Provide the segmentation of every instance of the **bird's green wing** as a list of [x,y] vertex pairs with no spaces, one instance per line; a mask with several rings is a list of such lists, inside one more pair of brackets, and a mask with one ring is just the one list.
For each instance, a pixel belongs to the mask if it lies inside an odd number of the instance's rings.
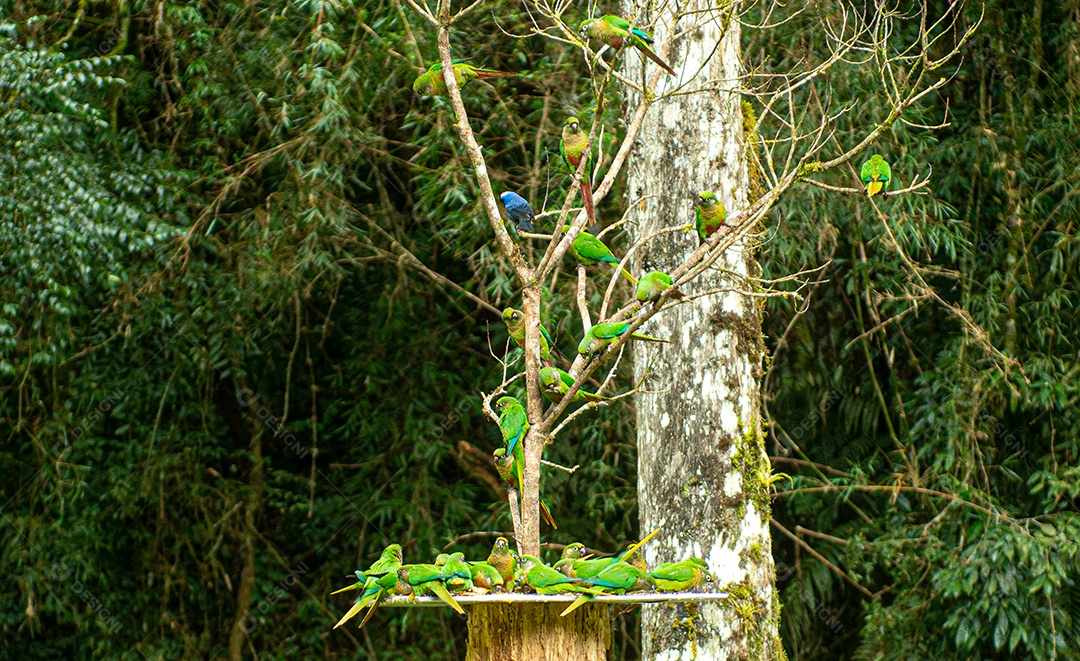
[[620,16],[614,15],[606,15],[600,20],[602,20],[612,27],[622,31],[624,33],[630,29],[630,22],[626,19]]

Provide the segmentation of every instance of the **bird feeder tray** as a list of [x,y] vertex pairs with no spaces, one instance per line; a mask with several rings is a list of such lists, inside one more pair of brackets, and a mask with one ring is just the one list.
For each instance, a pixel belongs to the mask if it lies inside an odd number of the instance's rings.
[[[715,592],[634,593],[619,595],[598,595],[591,598],[589,603],[628,604],[697,603],[722,601],[728,598],[728,592]],[[455,601],[463,606],[475,604],[539,604],[572,603],[578,598],[578,594],[564,594],[550,595],[515,593],[491,593],[479,595],[454,595]],[[385,598],[379,606],[392,607],[447,607],[446,603],[436,597],[430,596],[415,597],[411,599],[407,596],[399,595]]]

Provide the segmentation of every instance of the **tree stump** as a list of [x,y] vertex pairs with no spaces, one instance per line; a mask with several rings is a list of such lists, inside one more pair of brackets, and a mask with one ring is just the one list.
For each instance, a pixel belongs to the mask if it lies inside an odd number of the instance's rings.
[[468,612],[468,646],[466,661],[607,661],[611,640],[611,616],[607,604],[588,603],[564,618],[559,615],[567,607],[566,603],[536,604],[473,604]]

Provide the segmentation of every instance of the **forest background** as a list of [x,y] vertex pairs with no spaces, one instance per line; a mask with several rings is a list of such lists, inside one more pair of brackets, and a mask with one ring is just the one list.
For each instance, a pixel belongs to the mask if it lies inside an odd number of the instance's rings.
[[[413,95],[410,82],[437,57],[433,35],[396,0],[368,2],[0,2],[0,559],[0,658],[223,658],[235,623],[245,628],[244,654],[264,658],[454,659],[463,656],[465,627],[443,609],[379,612],[376,627],[329,630],[351,599],[328,595],[390,542],[402,543],[407,558],[427,559],[449,545],[480,557],[510,521],[489,457],[499,432],[480,412],[480,394],[500,384],[506,329],[494,311],[517,301],[476,201],[468,160],[457,140],[447,102]],[[765,311],[765,426],[775,471],[792,475],[774,498],[774,553],[783,606],[782,634],[790,659],[1080,659],[1079,520],[1080,281],[1077,190],[1080,160],[1080,0],[969,3],[958,29],[980,24],[939,94],[924,98],[909,119],[949,125],[933,132],[899,121],[873,147],[890,159],[898,184],[931,173],[930,194],[887,197],[879,203],[904,253],[894,250],[867,200],[800,184],[781,201],[758,256],[767,279],[827,264],[799,299],[770,298]],[[567,114],[590,103],[580,54],[539,37],[517,38],[530,24],[522,5],[495,0],[452,37],[456,51],[517,78],[469,85],[465,97],[498,190],[517,189],[539,209],[559,205],[570,180],[557,161],[558,129]],[[549,459],[581,466],[573,475],[554,472],[544,485],[560,527],[544,540],[613,550],[638,535],[633,401],[624,401],[579,419]],[[841,3],[813,2],[775,10],[771,27],[758,29],[766,7],[744,6],[743,53],[746,66],[781,69],[820,58],[829,41],[818,27]],[[829,93],[862,101],[840,120],[839,145],[864,132],[883,93],[872,75],[840,67],[826,76]],[[631,614],[617,620],[613,657],[638,658],[637,620]],[[617,219],[626,201],[619,185],[600,207],[601,218]],[[575,345],[577,328],[548,323],[563,349]],[[858,186],[854,169],[826,174],[833,185]],[[617,135],[623,119],[617,97],[604,122]],[[549,308],[568,311],[571,295],[555,291]]]

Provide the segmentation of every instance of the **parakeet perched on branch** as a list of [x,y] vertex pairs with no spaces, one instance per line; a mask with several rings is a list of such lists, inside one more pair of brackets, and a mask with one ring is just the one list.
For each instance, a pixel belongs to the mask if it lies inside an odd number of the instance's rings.
[[695,223],[699,238],[699,245],[703,242],[725,223],[727,216],[726,210],[723,204],[713,192],[701,192],[699,196],[695,213]]
[[[525,345],[526,325],[524,312],[513,308],[505,308],[502,314],[502,318],[508,329],[510,338],[517,344],[524,349]],[[545,365],[551,366],[550,349],[553,344],[551,337],[544,325],[540,323],[540,360]]]
[[588,134],[580,128],[578,117],[570,116],[564,122],[560,144],[560,153],[564,162],[571,173],[575,173],[582,159],[586,159],[586,165],[582,176],[581,189],[583,202],[590,225],[595,225],[596,219],[592,196],[591,181],[591,155],[588,150]]
[[508,191],[500,194],[500,199],[507,213],[508,218],[515,222],[519,231],[531,232],[534,230],[533,221],[535,217],[534,211],[528,201],[520,195],[512,191]]
[[583,39],[590,38],[597,39],[615,50],[619,50],[628,43],[636,47],[643,55],[657,64],[671,75],[675,75],[674,70],[659,57],[652,49],[650,45],[654,43],[653,36],[635,26],[632,30],[628,20],[619,16],[610,14],[597,18],[589,19],[582,22],[579,29]]
[[506,447],[507,454],[514,458],[519,486],[523,486],[524,452],[523,441],[530,427],[525,409],[515,397],[505,396],[496,401],[496,409],[500,412],[499,425]]
[[[442,62],[436,62],[425,73],[421,74],[414,80],[413,87],[414,92],[422,95],[435,96],[447,95],[447,90],[442,71]],[[511,77],[518,74],[510,72],[504,72],[476,67],[468,64],[463,60],[453,60],[454,75],[459,88],[474,79],[481,79]]]
[[[541,394],[549,401],[555,403],[561,402],[564,395],[568,393],[574,382],[574,378],[567,372],[556,367],[543,367],[539,372],[539,379],[541,386]],[[580,387],[572,399],[571,402],[586,402],[609,401],[611,398],[586,391]]]
[[[518,481],[518,475],[523,475],[523,463],[524,459],[522,451],[520,461],[507,453],[505,448],[497,448],[493,453],[493,461],[500,476],[512,487],[520,489],[522,485]],[[554,529],[558,527],[542,496],[539,502],[540,514],[544,521]]]
[[[589,233],[583,228],[575,238],[568,250],[569,254],[580,263],[585,266],[590,266],[600,262],[611,264],[617,267],[620,262],[619,258],[615,257],[604,243]],[[631,284],[636,286],[638,280],[626,270],[622,268],[621,273]],[[565,225],[563,231],[568,232],[571,225]]]
[[865,185],[868,196],[871,197],[880,192],[886,187],[891,177],[891,168],[888,162],[884,160],[880,154],[874,154],[871,158],[862,164],[860,175],[861,180]]
[[[578,353],[590,358],[603,352],[606,347],[617,342],[619,338],[629,330],[631,324],[622,322],[603,322],[595,325],[587,332],[579,344]],[[667,343],[671,341],[662,339],[635,332],[630,336],[636,339]]]
[[[673,281],[670,275],[660,271],[653,271],[643,275],[638,282],[635,294],[636,300],[643,303],[650,302],[658,300],[662,293],[667,290],[672,286]],[[679,300],[684,298],[683,294],[676,290],[672,290],[669,295],[672,298]]]

